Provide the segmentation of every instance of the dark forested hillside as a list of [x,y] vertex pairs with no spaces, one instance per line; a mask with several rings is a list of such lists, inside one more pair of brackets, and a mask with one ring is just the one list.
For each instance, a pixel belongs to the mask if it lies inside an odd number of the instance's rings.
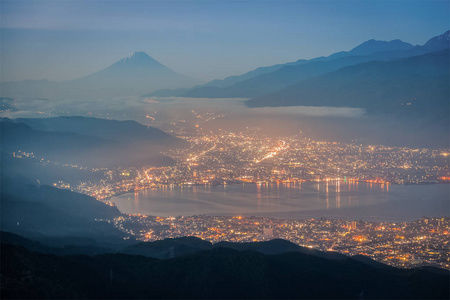
[[82,298],[95,299],[178,298],[191,299],[206,298],[235,299],[239,298],[316,299],[387,299],[447,299],[449,295],[448,283],[449,277],[447,272],[440,273],[421,269],[403,270],[392,268],[376,268],[349,258],[345,260],[331,260],[300,253],[288,253],[269,256],[255,252],[218,248],[168,260],[161,260],[139,256],[119,254],[108,254],[97,256],[58,256],[31,252],[22,247],[2,244],[1,270],[2,290],[2,298],[65,299]]
[[26,235],[77,236],[95,238],[116,238],[120,239],[125,236],[117,230],[114,226],[108,223],[95,221],[103,219],[111,219],[121,214],[117,208],[109,206],[91,197],[66,190],[59,189],[48,186],[36,186],[26,183],[18,183],[17,180],[3,177],[1,183],[1,229]]

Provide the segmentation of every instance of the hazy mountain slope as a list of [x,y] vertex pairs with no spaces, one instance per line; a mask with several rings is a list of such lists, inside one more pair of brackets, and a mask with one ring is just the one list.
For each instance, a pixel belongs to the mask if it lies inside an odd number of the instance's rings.
[[291,62],[283,64],[278,64],[270,66],[263,67],[259,67],[254,70],[248,72],[241,75],[231,76],[221,80],[213,80],[205,84],[201,85],[201,87],[216,87],[221,88],[230,86],[242,81],[250,79],[264,74],[269,73],[276,71],[285,66],[292,65],[299,65],[309,62],[302,59],[295,62]]
[[177,139],[166,133],[156,128],[145,126],[134,121],[123,121],[75,116],[71,117],[37,118],[20,118],[16,119],[17,122],[26,124],[36,130],[56,132],[65,132],[88,136],[92,136],[104,139],[108,139],[117,141],[130,140],[142,140],[164,142],[177,142]]
[[435,117],[448,118],[449,96],[449,49],[440,52],[387,62],[373,62],[347,67],[331,73],[304,81],[274,93],[247,101],[247,105],[252,107],[267,106],[291,106],[295,105],[312,106],[328,106],[365,108],[371,113],[380,113],[425,114]]
[[[390,299],[447,299],[449,295],[448,283],[449,279],[448,272],[441,274],[419,269],[407,270],[392,268],[375,268],[351,259],[336,261],[299,253],[291,253],[269,256],[250,251],[241,252],[230,249],[218,248],[170,260],[160,260],[146,257],[117,254],[110,254],[91,257],[85,256],[58,256],[33,253],[21,247],[2,244],[1,268],[2,272],[2,298],[63,298],[112,299],[125,298],[129,299],[170,298],[196,299],[201,298],[240,299],[247,298],[284,299],[288,298],[325,299],[355,299],[363,296],[367,299],[377,298]],[[23,274],[27,274],[27,280],[23,280]]]
[[390,42],[370,40],[356,47],[350,51],[336,53],[327,57],[322,57],[305,62],[299,65],[286,65],[279,69],[269,73],[260,75],[225,88],[199,87],[190,90],[182,95],[188,97],[258,97],[289,86],[297,82],[337,70],[344,67],[366,62],[377,61],[383,61],[414,56],[435,51],[436,47],[414,46],[399,40],[395,40]]
[[[259,95],[261,94],[251,86],[255,84],[251,79],[270,73],[278,71],[284,67],[293,66],[297,66],[315,62],[321,62],[328,61],[340,58],[355,56],[364,56],[371,55],[378,52],[395,51],[404,51],[415,47],[410,44],[397,40],[389,42],[369,40],[347,52],[345,51],[336,53],[326,57],[319,57],[314,59],[308,60],[301,59],[295,62],[281,64],[265,67],[261,67],[241,75],[233,76],[228,77],[222,80],[214,80],[202,85],[197,86],[191,89],[177,90],[160,90],[144,96],[158,96],[162,97],[167,96],[204,97],[243,97]],[[280,78],[276,76],[268,77],[277,80],[289,80],[293,74],[288,74],[285,78],[282,74]],[[296,80],[292,77],[292,81],[288,81],[286,84],[280,83],[277,85],[283,87],[288,85]],[[266,88],[267,79],[265,77],[261,85],[262,90]],[[240,83],[248,80],[250,90],[246,90],[245,83],[241,84]],[[317,75],[322,72],[319,69]],[[305,76],[310,76],[306,73],[301,79]],[[272,91],[276,86],[271,88]],[[330,70],[334,69],[331,66]]]
[[[92,167],[150,165],[167,165],[173,162],[170,158],[163,156],[160,152],[171,147],[181,146],[183,142],[155,128],[149,128],[133,121],[115,121],[91,118],[73,117],[60,117],[45,119],[22,119],[25,123],[15,120],[1,119],[1,150],[6,154],[20,150],[33,153],[38,157],[42,157],[53,162],[70,163]],[[34,126],[40,130],[35,129],[24,123]]]
[[232,97],[245,98],[263,95],[283,88],[302,80],[327,73],[339,69],[343,67],[373,60],[373,57],[356,56],[339,58],[331,61],[317,61],[295,66],[285,66],[276,71],[258,76],[235,84],[235,85],[225,88],[208,87],[192,89],[182,95],[186,97],[200,97],[223,98]]
[[101,222],[97,222],[96,219],[110,219],[121,214],[117,208],[109,206],[91,197],[66,190],[59,189],[48,186],[36,186],[24,183],[19,183],[19,181],[2,176],[1,203],[1,230],[13,232],[27,236],[37,234],[41,234],[57,236],[68,236],[66,235],[89,237],[114,236],[118,237],[123,236],[112,224]]
[[[375,56],[379,60],[387,60],[403,58],[417,56],[439,51],[450,48],[450,42],[449,38],[450,34],[450,30],[441,35],[434,37],[430,39],[423,45],[413,46],[409,44],[401,42],[400,40],[396,40],[389,42],[397,45],[397,47],[390,47],[382,44],[386,42],[372,40],[368,41],[348,52],[349,53],[365,53],[367,47],[362,47],[362,49],[358,49],[360,46],[364,46],[365,43],[372,44],[379,43],[378,47],[373,47],[373,49],[377,49],[379,47],[385,49],[381,52],[376,52],[369,55]],[[333,57],[335,55],[331,55],[329,58]],[[357,49],[358,51],[352,52]]]
[[259,67],[254,70],[248,72],[241,75],[230,76],[223,79],[219,79],[213,80],[204,84],[198,85],[191,88],[179,89],[164,89],[158,90],[154,92],[143,95],[143,97],[149,97],[153,96],[160,97],[172,97],[184,96],[192,90],[204,91],[205,93],[210,92],[212,93],[218,90],[215,88],[224,88],[232,86],[238,83],[258,76],[276,71],[280,69],[285,66],[306,64],[309,61],[301,59],[299,61],[282,64],[278,64],[270,66],[263,67]]
[[82,152],[91,149],[100,148],[106,146],[113,146],[112,142],[107,140],[88,136],[81,136],[73,133],[55,132],[51,132],[35,130],[23,123],[17,123],[9,119],[1,119],[1,147],[3,152],[11,152],[21,150],[27,152],[36,153],[37,155],[50,156],[61,154],[74,155],[78,152]]
[[320,57],[309,60],[312,61],[327,61],[339,58],[353,56],[376,56],[374,57],[382,56],[386,53],[404,53],[418,47],[402,41],[398,39],[390,41],[380,41],[372,39],[360,44],[349,51],[343,51],[332,54],[327,57]]
[[133,54],[98,72],[79,79],[68,82],[68,84],[81,88],[81,92],[96,94],[117,96],[122,95],[140,95],[143,93],[158,89],[188,87],[194,85],[196,81],[183,75],[177,73],[166,67],[143,52],[134,52]]
[[[234,76],[232,81],[227,81],[227,84],[207,84],[184,90],[174,90],[171,92],[167,90],[157,91],[144,96],[169,96],[223,98],[242,98],[258,96],[283,88],[301,80],[326,73],[346,66],[369,61],[376,60],[378,57],[364,56],[349,56],[345,54],[330,60],[326,58],[320,58],[309,61],[303,61],[297,64],[293,63],[264,68],[266,72],[256,72],[252,74],[254,76]],[[228,83],[233,82],[233,85]]]
[[216,98],[221,98],[236,97],[240,98],[253,97],[258,97],[286,87],[302,80],[330,72],[346,66],[350,66],[360,63],[374,61],[388,61],[394,59],[416,56],[448,48],[448,42],[449,30],[442,35],[431,39],[423,46],[415,46],[398,40],[394,40],[389,42],[385,41],[368,40],[349,51],[344,51],[333,54],[327,57],[320,57],[309,60],[300,60],[294,63],[273,66],[255,70],[240,76],[233,76],[221,81],[213,81],[209,84],[201,85],[185,91],[178,90],[171,94],[168,90],[149,95],[160,96],[207,97]]
[[354,55],[368,55],[381,52],[392,51],[403,51],[412,49],[414,46],[408,43],[406,43],[398,39],[387,42],[388,41],[379,41],[372,39],[361,44],[349,51],[349,54]]
[[40,183],[44,185],[50,185],[58,181],[62,181],[73,186],[79,185],[80,181],[100,182],[104,177],[104,170],[100,169],[96,170],[88,169],[74,168],[58,164],[49,164],[41,161],[37,158],[28,158],[24,156],[20,157],[13,157],[10,153],[0,152],[0,167],[2,170],[3,174],[8,174],[8,176],[22,178],[27,178],[31,182],[36,183],[38,179]]
[[158,89],[169,88],[191,87],[197,83],[194,79],[177,73],[158,62],[143,52],[135,52],[129,56],[98,72],[79,79],[62,82],[53,82],[44,80],[34,81],[8,82],[0,84],[1,96],[8,97],[33,97],[56,98],[83,98],[140,95]]
[[450,30],[448,31],[447,31],[443,34],[442,35],[431,38],[427,43],[423,45],[423,49],[424,48],[431,52],[447,49],[450,47]]

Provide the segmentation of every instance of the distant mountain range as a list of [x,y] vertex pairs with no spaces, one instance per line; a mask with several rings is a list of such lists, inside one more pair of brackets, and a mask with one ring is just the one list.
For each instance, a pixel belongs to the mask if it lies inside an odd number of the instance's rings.
[[[326,57],[320,57],[309,60],[301,59],[293,62],[265,67],[261,67],[241,75],[233,76],[228,77],[222,80],[214,80],[202,85],[189,89],[165,90],[160,90],[144,96],[156,96],[211,97],[234,97],[234,95],[240,95],[236,97],[245,97],[248,95],[263,94],[264,92],[257,89],[247,90],[247,84],[256,86],[259,84],[259,80],[252,81],[251,79],[261,76],[262,80],[269,82],[273,79],[276,81],[280,81],[279,85],[284,86],[290,83],[283,83],[284,80],[290,80],[294,82],[298,79],[282,72],[274,74],[274,76],[264,77],[262,75],[275,72],[285,67],[298,66],[314,62],[322,62],[344,57],[348,57],[369,55],[380,52],[403,51],[410,50],[416,48],[411,44],[396,40],[390,42],[370,40],[358,46],[348,52],[339,52]],[[312,74],[302,74],[302,69],[293,71],[288,69],[286,73],[295,72],[299,74],[303,77],[308,77],[344,66],[373,59],[374,58],[368,57],[338,63],[334,66],[325,66],[323,70],[314,70],[314,65],[308,68]],[[320,69],[324,64],[317,64]],[[262,89],[266,89],[265,85],[261,85]],[[275,86],[269,89],[274,90]],[[225,88],[232,87],[229,89]]]
[[370,113],[393,113],[414,116],[427,115],[434,118],[445,119],[448,125],[450,90],[450,52],[448,49],[423,55],[383,62],[377,61],[350,66],[319,76],[305,80],[275,92],[246,101],[250,107],[268,106],[324,106],[365,108]]
[[[410,58],[445,50],[450,47],[450,30],[442,35],[432,38],[422,46],[416,46],[397,40],[388,42],[371,40],[367,41],[347,52],[339,52],[326,57],[321,57],[309,60],[300,60],[296,62],[257,69],[242,75],[230,77],[223,80],[215,80],[203,85],[198,86],[191,89],[182,89],[174,90],[172,94],[167,90],[157,91],[144,96],[172,96],[195,97],[210,97],[225,98],[229,97],[254,98],[246,103],[251,107],[262,106],[302,105],[322,106],[325,104],[313,101],[322,93],[334,94],[338,89],[347,93],[344,97],[360,97],[353,99],[355,103],[335,101],[326,105],[344,106],[350,104],[354,107],[368,107],[365,102],[365,98],[371,97],[370,91],[364,92],[363,87],[356,84],[352,87],[347,85],[335,86],[335,90],[327,88],[325,81],[320,88],[315,90],[317,94],[310,88],[308,104],[299,100],[295,103],[281,96],[285,89],[290,91],[289,97],[294,98],[298,96],[304,98],[305,94],[297,94],[289,86],[307,84],[308,80],[321,77],[328,78],[325,75],[350,66],[360,66],[341,72],[350,72],[354,70],[354,75],[348,74],[348,78],[352,77],[356,79],[365,67],[374,67],[367,62],[379,62],[385,70],[378,70],[378,76],[387,76],[393,80],[393,76],[388,74],[390,70],[390,63],[395,68],[399,59]],[[430,72],[413,82],[409,85],[405,83],[396,89],[397,96],[401,97],[404,102],[410,97],[414,98],[415,93],[410,92],[410,88],[417,90],[414,85],[421,80],[421,86],[426,86],[435,76]],[[448,96],[441,84],[432,84],[426,88],[432,97],[437,96],[441,98]],[[416,74],[420,73],[421,69],[414,69],[414,60],[410,60],[412,64],[409,70]],[[440,55],[442,67],[449,66],[444,57]],[[445,76],[437,80],[444,81],[448,75],[448,67],[447,72],[439,75]],[[270,102],[269,98],[277,94],[277,99]],[[352,89],[358,85],[358,92]],[[391,86],[395,84],[395,81],[391,81]]]
[[[326,57],[320,57],[308,60],[301,59],[294,62],[259,68],[241,75],[228,77],[222,80],[214,80],[202,85],[193,86],[194,81],[169,69],[143,52],[136,52],[103,70],[80,79],[65,82],[33,81],[2,83],[0,87],[2,96],[11,98],[22,97],[72,98],[137,95],[166,97],[170,96],[218,98],[251,98],[247,105],[254,107],[259,106],[304,105],[323,106],[325,102],[317,101],[324,93],[333,94],[339,89],[337,96],[332,104],[339,106],[351,105],[355,107],[370,108],[365,99],[369,98],[374,99],[369,85],[366,92],[361,84],[351,86],[347,83],[328,89],[326,81],[322,84],[316,83],[321,89],[315,89],[316,93],[310,88],[308,94],[304,92],[297,94],[292,86],[300,87],[310,80],[329,80],[329,74],[351,66],[359,66],[341,72],[356,72],[352,75],[347,73],[347,78],[358,78],[362,81],[357,72],[364,72],[363,67],[374,67],[368,62],[378,62],[383,70],[377,70],[379,77],[387,76],[393,79],[389,74],[390,63],[394,69],[398,64],[397,60],[422,56],[449,49],[450,45],[450,30],[443,34],[432,38],[423,45],[414,46],[399,40],[387,41],[368,40],[349,51],[338,52]],[[434,75],[428,73],[409,84],[405,81],[395,89],[395,95],[390,95],[388,89],[382,97],[391,99],[395,102],[418,98],[412,90],[417,90],[416,84],[426,86],[429,96],[442,98],[448,96],[440,83],[431,83],[435,80],[445,80],[444,76],[436,79]],[[354,103],[339,100],[340,98],[354,97]],[[414,60],[411,60],[411,71],[416,74],[421,70],[414,70]],[[390,86],[394,88],[395,81],[391,79]],[[276,100],[271,102],[269,98],[276,95]],[[441,64],[447,63],[443,56]],[[288,100],[295,97],[302,100]]]
[[79,79],[62,82],[58,82],[43,80],[30,80],[18,82],[8,82],[0,84],[1,95],[5,97],[33,97],[56,98],[100,97],[107,96],[121,96],[140,95],[143,93],[163,88],[173,88],[188,87],[195,84],[196,80],[177,73],[163,65],[143,52],[134,52],[129,56],[98,72]]
[[160,154],[162,150],[183,145],[183,141],[169,135],[158,129],[142,125],[134,121],[122,121],[81,117],[57,117],[55,118],[27,119],[0,119],[1,141],[1,149],[4,154],[15,152],[19,150],[25,151],[55,162],[73,163],[80,165],[87,165],[91,167],[149,165],[171,164],[173,160]]

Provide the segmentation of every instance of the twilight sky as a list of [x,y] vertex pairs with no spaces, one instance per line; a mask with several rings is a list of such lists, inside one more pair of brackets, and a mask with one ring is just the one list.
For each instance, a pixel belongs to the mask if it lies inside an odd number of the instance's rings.
[[258,0],[236,1],[230,0],[164,1],[66,0],[47,1],[43,0],[0,0],[1,56],[1,81],[32,79],[67,80],[84,76],[99,70],[136,51],[144,51],[165,65],[178,72],[204,81],[244,73],[257,67],[316,57],[350,49],[369,39],[386,40],[399,39],[414,44],[422,44],[432,37],[441,34],[450,29],[450,1],[446,0],[334,0],[272,1]]

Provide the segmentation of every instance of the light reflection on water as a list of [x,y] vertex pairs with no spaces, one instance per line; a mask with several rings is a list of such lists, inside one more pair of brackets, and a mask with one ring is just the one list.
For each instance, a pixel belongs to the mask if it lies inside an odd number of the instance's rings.
[[367,183],[359,182],[329,181],[331,182],[307,182],[291,184],[237,184],[222,186],[166,187],[156,189],[139,191],[131,202],[128,194],[122,195],[111,199],[122,212],[162,216],[195,215],[205,214],[214,215],[249,215],[285,218],[298,218],[324,216],[344,218],[376,218],[398,220],[419,218],[424,215],[429,216],[449,216],[449,184],[412,186]]

